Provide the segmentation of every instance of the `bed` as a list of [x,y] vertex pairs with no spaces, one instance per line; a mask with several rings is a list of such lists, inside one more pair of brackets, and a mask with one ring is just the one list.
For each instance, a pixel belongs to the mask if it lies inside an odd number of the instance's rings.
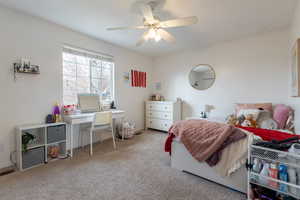
[[228,177],[223,177],[219,174],[207,164],[204,162],[200,162],[195,159],[192,156],[181,142],[175,139],[172,143],[171,162],[171,167],[186,172],[193,174],[214,182],[243,193],[247,193],[247,171],[245,166],[242,167],[237,171]]
[[[222,175],[216,172],[216,170],[210,166],[205,162],[200,162],[195,158],[193,157],[191,153],[182,142],[178,137],[174,136],[171,143],[171,152],[170,150],[171,158],[171,167],[182,171],[190,173],[224,186],[239,192],[243,193],[247,193],[248,186],[247,183],[247,176],[248,176],[246,167],[245,163],[238,168],[234,172],[227,176]],[[266,140],[278,139],[282,139],[286,137],[290,137],[292,135],[275,130],[271,130],[256,128],[246,127],[239,127],[239,129],[243,129],[245,131],[253,133],[256,135],[261,136],[261,139]],[[247,142],[247,147],[252,143],[252,139]],[[246,152],[245,159],[248,157]]]
[[216,172],[216,170],[210,166],[205,162],[200,162],[194,158],[184,145],[178,138],[174,138],[172,142],[171,153],[171,167],[177,169],[181,171],[190,173],[219,184],[242,193],[247,193],[247,172],[246,168],[244,164],[236,171],[229,176],[223,176]]

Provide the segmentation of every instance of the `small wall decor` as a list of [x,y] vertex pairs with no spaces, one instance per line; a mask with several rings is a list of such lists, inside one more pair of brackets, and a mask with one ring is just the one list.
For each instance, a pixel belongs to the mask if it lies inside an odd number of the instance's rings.
[[140,87],[145,88],[147,87],[147,83],[146,76],[147,78],[146,72],[143,72],[135,70],[131,70],[131,86],[134,87]]
[[130,78],[130,76],[129,72],[124,72],[123,77],[123,78],[125,82],[129,82]]
[[297,39],[296,43],[293,49],[292,56],[291,74],[291,93],[292,97],[299,97],[300,95],[300,38],[298,39]]
[[160,91],[162,88],[161,82],[156,82],[155,85],[155,90]]
[[36,65],[31,65],[30,61],[27,59],[21,59],[19,62],[13,63],[14,77],[15,82],[16,80],[16,75],[17,73],[32,74],[40,74],[40,67]]

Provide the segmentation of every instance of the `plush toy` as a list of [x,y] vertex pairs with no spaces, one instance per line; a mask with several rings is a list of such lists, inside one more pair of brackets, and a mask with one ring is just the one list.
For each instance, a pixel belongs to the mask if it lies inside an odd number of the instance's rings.
[[258,126],[257,127],[257,123],[254,119],[254,116],[251,114],[249,114],[245,116],[245,119],[241,125],[245,127],[252,127],[257,128]]
[[237,121],[236,125],[239,126],[244,122],[246,118],[245,117],[244,115],[240,115],[237,119]]
[[230,125],[235,126],[236,125],[238,121],[235,115],[231,114],[233,115],[229,115],[226,119],[226,123]]
[[59,147],[57,146],[52,146],[50,147],[49,148],[49,153],[48,153],[51,158],[57,158],[59,154]]

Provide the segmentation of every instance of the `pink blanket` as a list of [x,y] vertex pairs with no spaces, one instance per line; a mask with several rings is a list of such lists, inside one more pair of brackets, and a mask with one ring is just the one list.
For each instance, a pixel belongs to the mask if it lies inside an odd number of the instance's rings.
[[246,137],[246,134],[237,128],[229,125],[215,122],[211,122],[206,120],[187,120],[185,121],[180,121],[176,123],[170,128],[169,132],[169,136],[173,135],[179,138],[184,145],[194,158],[201,162],[205,161],[211,166],[216,165],[220,159],[221,154],[223,149],[230,144]]

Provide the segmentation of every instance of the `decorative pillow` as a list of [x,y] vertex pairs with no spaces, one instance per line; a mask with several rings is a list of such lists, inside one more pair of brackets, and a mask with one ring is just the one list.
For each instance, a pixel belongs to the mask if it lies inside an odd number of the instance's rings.
[[257,120],[258,125],[259,125],[260,128],[261,126],[262,122],[266,120],[273,119],[272,113],[266,110],[261,110],[259,116]]
[[274,122],[274,120],[270,118],[271,119],[266,119],[261,122],[259,126],[261,127],[259,128],[265,129],[269,129],[274,130],[278,128],[278,126],[276,122],[275,120]]
[[254,120],[256,121],[258,118],[261,111],[258,109],[241,109],[237,114],[237,118],[241,117],[242,115],[245,116],[249,115],[250,113],[253,117],[253,121]]
[[295,128],[294,123],[294,111],[292,110],[289,114],[289,116],[286,122],[285,129],[289,130],[290,132],[294,133],[295,130],[293,129]]
[[274,109],[273,118],[278,124],[278,128],[280,129],[284,129],[287,121],[289,117],[290,113],[292,110],[291,108],[285,105],[281,104],[277,105],[276,105]]
[[257,109],[262,108],[263,110],[267,110],[271,112],[272,114],[272,103],[264,103],[248,104],[243,104],[237,103],[236,105],[235,112],[236,110],[236,115],[240,110],[245,109]]

